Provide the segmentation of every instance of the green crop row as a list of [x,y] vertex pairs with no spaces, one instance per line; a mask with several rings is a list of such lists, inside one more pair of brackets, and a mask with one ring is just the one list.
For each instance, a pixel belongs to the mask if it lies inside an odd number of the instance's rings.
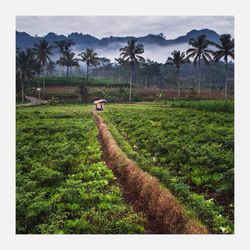
[[145,170],[156,177],[186,206],[188,211],[208,226],[211,232],[216,233],[232,233],[234,220],[234,162],[233,153],[234,147],[233,124],[233,115],[229,113],[224,113],[204,112],[184,109],[148,108],[133,108],[122,106],[124,107],[116,107],[108,108],[103,115],[110,128],[113,135],[116,139],[123,150]]
[[75,106],[63,107],[40,107],[17,110],[16,117],[16,233],[21,234],[100,234],[106,233],[119,234],[140,233],[144,232],[142,216],[134,212],[123,200],[120,189],[114,183],[116,178],[101,159],[101,152],[97,137],[97,131],[95,123],[89,112],[83,112]]
[[167,105],[171,107],[178,108],[190,108],[204,111],[221,112],[233,113],[234,111],[234,101],[230,100],[225,101],[223,100],[198,100],[194,101],[190,100],[180,100],[176,101],[170,101],[166,102]]

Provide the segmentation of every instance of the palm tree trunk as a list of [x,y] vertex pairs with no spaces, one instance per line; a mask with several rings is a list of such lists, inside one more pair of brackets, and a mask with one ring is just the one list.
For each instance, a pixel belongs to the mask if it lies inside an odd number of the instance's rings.
[[228,83],[227,81],[228,75],[228,69],[227,65],[228,67],[227,61],[225,66],[226,68],[226,73],[225,86],[225,96],[224,97],[226,101],[227,99],[227,89],[228,85],[227,87]]
[[198,71],[198,96],[200,96],[201,89],[201,85],[200,72],[200,59],[199,57],[199,61],[198,64],[199,62]]
[[[40,88],[40,82],[41,81],[37,80],[37,88]],[[38,92],[39,101],[40,99],[40,91],[36,91]],[[39,80],[40,78],[40,73],[39,75]]]
[[132,86],[133,74],[132,63],[131,65],[130,78],[130,82],[129,95],[129,102],[131,102],[131,98]]
[[199,65],[198,74],[198,96],[200,96],[201,92],[201,80],[200,71],[200,67]]
[[69,67],[67,65],[67,81],[68,79],[69,71]]
[[60,64],[59,69],[59,76],[62,77],[63,73],[63,68]]
[[45,68],[43,68],[43,97],[45,97],[45,78],[44,80],[45,76]]
[[[62,77],[63,66],[61,64],[59,67],[59,76]],[[58,59],[61,59],[62,55],[61,51],[60,53],[60,58]]]
[[179,76],[180,72],[178,67],[177,70],[177,81],[178,95],[178,100],[180,97],[180,77]]
[[22,102],[24,102],[24,82],[25,81],[21,80],[21,84],[22,88],[21,86],[22,90],[21,93],[22,91]]
[[87,83],[88,81],[88,76],[89,66],[87,64]]
[[210,91],[210,99],[212,96],[212,80],[210,80],[210,87],[209,85]]
[[198,82],[198,94],[200,97],[201,89],[201,81],[199,77]]

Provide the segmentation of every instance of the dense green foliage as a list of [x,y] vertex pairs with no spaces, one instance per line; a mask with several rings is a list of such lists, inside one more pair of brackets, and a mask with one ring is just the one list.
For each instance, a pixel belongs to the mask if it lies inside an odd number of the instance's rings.
[[[128,102],[129,88],[125,87],[111,87],[89,86],[85,88],[84,87],[82,92],[84,95],[81,102],[87,103],[91,103],[98,99],[106,99],[110,102]],[[60,101],[60,102],[64,102],[69,103],[69,102],[80,103],[81,88],[74,88],[74,92],[67,87],[62,87],[59,93],[55,90],[50,92],[46,94],[46,98],[49,99],[53,97],[57,97]],[[133,102],[149,101],[164,100],[167,95],[159,90],[147,90],[138,88],[134,88],[132,94]],[[33,95],[37,97],[37,94]]]
[[[122,86],[128,86],[128,84],[125,84],[117,80],[102,79],[94,78],[89,78],[87,82],[87,78],[81,77],[75,77],[77,76],[72,77],[72,76],[68,78],[66,77],[47,76],[47,77],[44,78],[46,82],[47,86],[80,86],[81,84],[90,85],[105,85],[103,86],[112,85],[117,85],[122,84]],[[41,83],[42,79],[42,78],[37,77],[37,78],[31,80],[30,79],[28,83],[32,86],[32,85],[37,86],[37,82],[40,81]]]
[[168,102],[165,104],[169,104],[170,107],[189,108],[205,111],[220,112],[224,112],[233,113],[234,111],[234,102],[229,100],[228,101],[216,100],[208,100],[210,101],[202,100],[193,101],[185,100],[180,100],[176,101]]
[[[224,99],[231,98],[234,91],[234,64],[227,59],[230,57],[234,60],[234,41],[229,33],[220,35],[220,45],[207,39],[205,34],[201,34],[197,38],[191,37],[189,41],[190,48],[185,52],[175,51],[172,52],[173,57],[166,57],[166,63],[159,63],[148,58],[146,60],[140,55],[144,53],[144,44],[139,44],[135,38],[128,39],[127,45],[119,50],[121,52],[119,58],[114,58],[116,62],[111,64],[111,60],[105,57],[100,57],[92,48],[88,48],[83,52],[79,54],[80,58],[74,58],[75,54],[70,47],[76,43],[70,39],[54,41],[57,46],[52,46],[44,39],[38,40],[34,47],[27,49],[34,52],[37,65],[35,68],[25,64],[27,69],[25,74],[32,69],[37,78],[32,81],[30,76],[20,80],[17,73],[16,84],[16,95],[22,88],[22,102],[24,102],[24,96],[31,87],[40,86],[40,77],[42,72],[43,80],[43,98],[46,98],[45,82],[48,82],[49,86],[81,86],[81,90],[88,85],[95,85],[108,87],[116,85],[127,87],[130,82],[129,95],[129,102],[134,101],[131,96],[132,92],[132,86],[149,87],[154,87],[168,89],[178,89],[177,97],[189,97],[182,91],[189,90],[192,92],[192,96],[198,92],[198,96],[200,96],[209,90],[210,98],[215,94],[220,96],[224,93]],[[52,61],[50,57],[56,52],[55,49],[59,52],[60,58],[56,63]],[[20,48],[16,48],[16,57],[17,61],[23,53]],[[198,64],[199,68],[194,70],[193,66],[185,63],[190,62],[189,58],[193,58],[194,67]],[[79,60],[86,64],[86,68],[81,69]],[[169,63],[176,66],[176,72],[170,67]],[[67,78],[65,78],[65,73],[62,69],[65,65]],[[21,67],[16,67],[18,72]],[[89,79],[90,73],[93,78]],[[43,79],[46,75],[48,79]],[[182,64],[182,70],[179,69]],[[221,59],[225,60],[222,63]],[[84,100],[82,95],[81,100]],[[60,65],[59,68],[56,64]]]
[[124,204],[120,189],[114,185],[115,177],[101,159],[100,145],[97,139],[97,129],[89,111],[83,112],[82,107],[69,106],[53,107],[44,106],[35,108],[17,109],[16,136],[16,233],[21,234],[33,233],[53,234],[126,233],[140,233],[144,231],[142,224],[143,220],[140,214],[135,214],[130,207]]
[[[110,102],[118,102],[116,103],[123,102],[128,102],[129,92],[129,88],[118,88],[92,87],[94,88],[89,88],[88,93],[88,99],[89,101],[93,101],[97,99],[107,99],[109,103]],[[132,98],[133,102],[150,101],[161,100],[162,98],[159,93],[160,92],[152,91],[148,91],[143,89],[139,89],[135,88],[134,90],[133,88]]]
[[200,219],[214,233],[229,233],[233,232],[234,211],[234,161],[233,154],[234,146],[233,123],[233,115],[230,113],[203,112],[190,109],[178,109],[149,108],[121,106],[117,108],[111,107],[104,113],[104,117],[119,144],[129,157],[133,159],[145,170],[156,177],[179,198],[182,203],[186,205],[189,212]]

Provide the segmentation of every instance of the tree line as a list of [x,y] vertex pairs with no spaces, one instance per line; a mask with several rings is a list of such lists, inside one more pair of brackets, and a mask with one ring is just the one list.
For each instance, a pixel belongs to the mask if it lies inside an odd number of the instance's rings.
[[[66,39],[58,41],[51,45],[44,39],[41,40],[35,44],[33,48],[29,48],[24,51],[19,48],[16,49],[16,80],[21,82],[21,87],[22,101],[24,101],[24,88],[25,81],[31,79],[35,76],[43,76],[43,96],[45,96],[45,71],[52,72],[57,64],[61,67],[66,67],[67,77],[68,80],[70,68],[80,68],[79,61],[86,64],[87,73],[86,77],[88,82],[90,68],[98,68],[102,73],[103,67],[113,67],[108,58],[100,57],[93,49],[89,48],[78,54],[78,58],[72,50],[72,46],[76,44],[70,39]],[[195,70],[195,74],[198,80],[198,95],[200,95],[201,89],[201,64],[212,65],[220,61],[224,62],[225,68],[225,75],[224,98],[227,99],[228,81],[228,63],[230,58],[234,60],[234,40],[229,33],[220,35],[220,43],[216,43],[208,40],[204,34],[189,40],[190,48],[186,51],[182,52],[175,49],[167,59],[165,65],[171,65],[175,66],[176,72],[176,79],[178,92],[176,97],[180,97],[181,84],[180,73],[184,64],[193,63]],[[119,57],[115,59],[117,66],[125,68],[129,74],[129,100],[131,102],[132,86],[135,82],[135,70],[140,69],[143,74],[147,77],[150,72],[157,64],[157,63],[143,57],[144,49],[143,44],[137,43],[137,39],[130,39],[125,46],[119,49]],[[54,62],[51,58],[54,54],[54,49],[59,52],[59,59]]]

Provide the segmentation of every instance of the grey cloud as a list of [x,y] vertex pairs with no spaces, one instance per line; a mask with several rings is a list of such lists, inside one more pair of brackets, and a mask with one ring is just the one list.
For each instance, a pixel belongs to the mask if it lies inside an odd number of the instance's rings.
[[117,36],[128,36],[126,35],[141,36],[151,33],[155,34],[163,32],[169,40],[185,34],[192,29],[198,29],[207,28],[212,29],[219,33],[227,33],[234,34],[234,16],[17,16],[16,21],[16,29],[19,31],[24,31],[32,35],[44,35],[50,32],[67,35],[73,32],[80,32],[90,34],[99,38],[105,37],[110,35]]

